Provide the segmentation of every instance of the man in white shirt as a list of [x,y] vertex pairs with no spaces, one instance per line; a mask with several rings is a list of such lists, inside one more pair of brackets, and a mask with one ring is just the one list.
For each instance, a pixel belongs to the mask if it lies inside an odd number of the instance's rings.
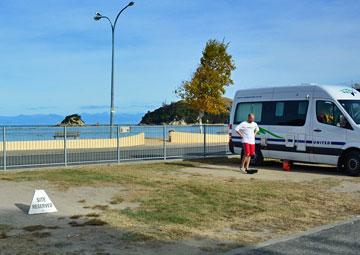
[[242,139],[243,149],[244,153],[242,154],[244,155],[242,161],[241,166],[241,170],[247,172],[250,163],[251,157],[255,155],[255,137],[259,130],[258,124],[254,122],[255,117],[253,113],[248,114],[248,120],[242,122],[238,125],[237,125],[235,129],[236,131]]

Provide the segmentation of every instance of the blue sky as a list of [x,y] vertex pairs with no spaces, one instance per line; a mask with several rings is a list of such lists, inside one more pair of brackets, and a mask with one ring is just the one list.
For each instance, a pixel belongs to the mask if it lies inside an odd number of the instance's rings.
[[[116,104],[119,112],[144,112],[155,108],[165,102],[175,101],[174,89],[190,76],[197,65],[206,41],[211,38],[230,41],[229,51],[233,56],[237,68],[233,75],[235,85],[228,89],[226,95],[232,97],[235,90],[246,87],[296,84],[306,82],[329,83],[333,84],[360,80],[360,0],[326,1],[289,1],[195,0],[137,0],[135,4],[120,17],[116,33]],[[0,32],[0,84],[1,88],[0,115],[51,113],[66,114],[80,112],[107,112],[110,96],[110,27],[105,21],[95,22],[93,16],[96,10],[112,18],[128,2],[120,0],[89,0],[85,1],[65,0],[0,0]]]

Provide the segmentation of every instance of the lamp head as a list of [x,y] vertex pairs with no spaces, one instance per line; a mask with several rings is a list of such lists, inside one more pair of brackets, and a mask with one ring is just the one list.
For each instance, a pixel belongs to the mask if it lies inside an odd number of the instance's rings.
[[96,12],[94,18],[94,20],[98,21],[99,20],[103,17],[99,12]]
[[132,1],[127,5],[129,6],[133,6],[134,4],[134,2]]

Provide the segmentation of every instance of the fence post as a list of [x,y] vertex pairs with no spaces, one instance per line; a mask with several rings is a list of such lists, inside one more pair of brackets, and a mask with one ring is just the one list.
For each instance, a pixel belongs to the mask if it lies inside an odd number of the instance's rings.
[[117,163],[120,163],[120,138],[119,125],[115,126],[117,127],[117,134],[116,132],[117,136]]
[[203,124],[203,131],[204,137],[203,141],[204,139],[203,150],[203,154],[204,152],[203,157],[205,158],[207,153],[206,146],[206,130],[207,132],[206,128],[206,124]]
[[2,140],[3,144],[3,170],[5,171],[7,166],[6,157],[7,159],[6,150],[6,128],[7,127],[3,126],[3,142]]
[[67,129],[65,125],[64,128],[64,164],[66,167],[68,162],[67,155]]
[[163,157],[165,161],[167,158],[167,148],[166,144],[167,136],[166,132],[167,132],[166,124],[164,124],[163,127]]

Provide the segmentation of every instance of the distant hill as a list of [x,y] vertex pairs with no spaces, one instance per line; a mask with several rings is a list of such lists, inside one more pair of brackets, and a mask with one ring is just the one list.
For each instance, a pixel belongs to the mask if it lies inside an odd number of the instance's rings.
[[[0,125],[55,125],[59,123],[63,120],[65,116],[54,114],[38,114],[34,115],[29,115],[7,116],[0,116]],[[80,114],[85,123],[90,125],[99,123],[100,124],[109,124],[109,113],[105,112],[103,113],[93,113],[95,114],[87,113],[82,113]],[[137,113],[129,114],[121,113],[116,115],[115,123],[124,124],[137,124],[141,119],[144,113]]]
[[[150,111],[145,114],[141,120],[140,124],[151,124],[155,125],[164,124],[190,124],[197,123],[198,112],[192,109],[183,101],[179,101],[177,102],[173,102],[169,104],[165,104],[154,111]],[[218,115],[209,114],[205,114],[203,119],[203,123],[216,124],[224,123],[228,123],[231,106],[232,100],[228,98],[224,98],[228,109],[226,113]]]

